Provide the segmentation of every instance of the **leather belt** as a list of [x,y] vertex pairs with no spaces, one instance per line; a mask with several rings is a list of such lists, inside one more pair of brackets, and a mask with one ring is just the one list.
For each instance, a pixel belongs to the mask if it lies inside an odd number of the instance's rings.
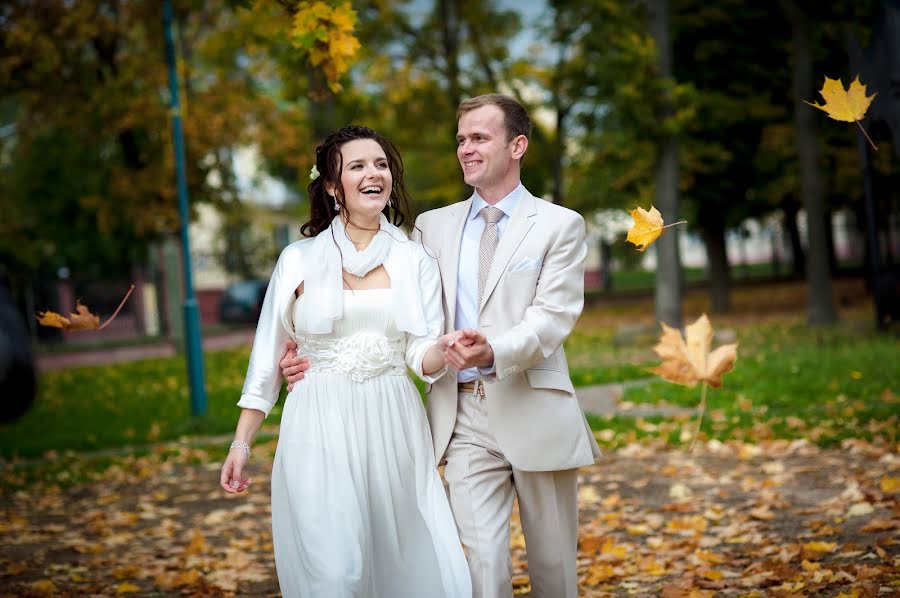
[[466,393],[481,396],[479,397],[484,397],[484,382],[480,378],[469,382],[458,383],[458,393]]

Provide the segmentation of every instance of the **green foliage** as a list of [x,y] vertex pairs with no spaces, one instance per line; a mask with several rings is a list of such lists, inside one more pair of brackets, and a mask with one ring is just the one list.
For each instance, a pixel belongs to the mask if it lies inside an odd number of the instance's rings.
[[[739,439],[751,442],[776,438],[791,439],[804,438],[827,447],[847,438],[879,439],[889,444],[897,442],[900,405],[896,384],[900,377],[900,368],[893,356],[898,348],[894,339],[862,331],[854,324],[827,331],[812,331],[798,323],[786,326],[781,323],[740,327],[737,331],[739,346],[736,367],[724,376],[722,388],[708,390],[708,405],[701,430],[707,439]],[[695,408],[699,402],[698,389],[657,381],[649,384],[628,386],[621,400],[631,404],[668,405]],[[626,436],[635,429],[640,437],[642,424],[619,417],[608,420],[596,418],[591,421],[595,430],[611,429]],[[678,445],[681,429],[692,430],[696,416],[649,419],[675,433],[668,439]]]
[[[160,4],[93,2],[9,3],[0,26],[0,40],[5,49],[0,65],[0,116],[8,134],[3,138],[0,165],[0,210],[13,216],[0,224],[0,258],[8,268],[53,273],[59,265],[67,264],[76,280],[127,273],[131,262],[140,261],[145,243],[176,231],[179,225]],[[187,156],[188,185],[191,202],[233,203],[241,200],[233,176],[232,149],[256,143],[273,162],[299,165],[290,158],[311,145],[294,106],[280,108],[268,87],[277,65],[271,57],[284,11],[262,8],[223,10],[218,6],[195,2],[176,2],[176,43],[182,59],[178,69]]]

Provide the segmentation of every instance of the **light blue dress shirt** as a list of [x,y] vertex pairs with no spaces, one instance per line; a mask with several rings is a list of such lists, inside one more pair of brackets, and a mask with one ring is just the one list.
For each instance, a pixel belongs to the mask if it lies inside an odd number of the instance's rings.
[[[461,241],[457,288],[455,323],[456,331],[466,328],[479,329],[478,282],[479,273],[480,239],[486,222],[480,215],[480,209],[490,205],[476,191],[464,229]],[[503,233],[524,189],[523,185],[520,183],[513,191],[493,206],[501,210],[504,214],[497,223],[498,239],[502,239]],[[493,371],[493,366],[481,369],[474,367],[460,371],[457,376],[459,382],[469,382]]]

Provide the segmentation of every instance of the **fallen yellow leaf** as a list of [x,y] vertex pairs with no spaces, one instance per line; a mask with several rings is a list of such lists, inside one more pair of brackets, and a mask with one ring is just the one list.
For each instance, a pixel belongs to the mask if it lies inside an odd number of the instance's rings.
[[754,509],[750,511],[751,517],[758,520],[767,521],[771,520],[775,518],[775,514],[766,506],[762,506]]
[[698,532],[707,530],[707,522],[702,516],[696,515],[691,516],[677,517],[668,522],[667,529],[680,532],[689,531]]
[[601,554],[609,556],[618,560],[623,560],[628,557],[630,550],[628,546],[617,544],[610,540],[605,541],[600,550]]
[[882,492],[887,493],[895,493],[900,491],[900,477],[896,477],[884,475],[880,481],[880,488]]
[[132,583],[128,582],[124,582],[115,587],[115,592],[118,594],[135,593],[140,591],[140,587]]
[[720,564],[724,562],[724,557],[718,553],[712,551],[702,550],[695,551],[695,556],[701,560],[708,563],[713,564]]
[[31,583],[29,587],[36,595],[48,595],[46,596],[56,595],[58,590],[53,581],[49,579],[43,579]]

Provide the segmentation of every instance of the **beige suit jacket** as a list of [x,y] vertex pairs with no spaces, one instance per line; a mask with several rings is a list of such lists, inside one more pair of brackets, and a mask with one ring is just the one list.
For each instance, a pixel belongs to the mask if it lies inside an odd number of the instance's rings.
[[[479,313],[479,327],[492,346],[495,358],[495,373],[485,378],[490,431],[510,464],[523,471],[557,471],[589,465],[601,454],[577,400],[562,345],[583,309],[584,297],[585,224],[580,214],[535,197],[526,190],[520,199],[500,239],[486,284]],[[415,233],[438,260],[443,288],[443,302],[446,332],[455,331],[458,262],[463,231],[473,199],[423,213],[417,220]],[[436,458],[441,462],[454,428],[458,396],[455,376],[452,372],[427,387],[428,407]]]

